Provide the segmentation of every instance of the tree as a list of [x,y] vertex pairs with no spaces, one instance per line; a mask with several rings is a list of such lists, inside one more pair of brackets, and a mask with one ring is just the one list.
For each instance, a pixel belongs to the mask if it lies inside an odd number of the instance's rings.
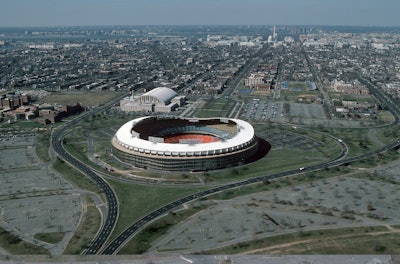
[[367,206],[368,211],[374,211],[375,209],[370,201]]

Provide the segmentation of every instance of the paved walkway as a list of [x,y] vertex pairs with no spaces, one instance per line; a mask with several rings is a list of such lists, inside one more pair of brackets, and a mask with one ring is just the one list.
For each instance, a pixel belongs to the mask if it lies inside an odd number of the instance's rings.
[[373,142],[382,147],[383,146],[385,146],[385,143],[384,143],[377,138],[376,133],[376,128],[371,128],[373,129],[369,129],[368,134],[369,137]]

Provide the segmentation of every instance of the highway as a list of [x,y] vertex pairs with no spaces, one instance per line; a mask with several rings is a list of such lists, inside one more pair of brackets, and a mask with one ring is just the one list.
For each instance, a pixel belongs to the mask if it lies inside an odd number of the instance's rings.
[[[166,213],[171,211],[179,206],[197,199],[223,191],[256,183],[276,179],[301,173],[316,171],[336,166],[345,165],[368,158],[383,152],[400,147],[400,140],[396,139],[395,141],[380,148],[363,154],[357,157],[345,158],[347,151],[347,146],[340,140],[337,142],[342,145],[343,150],[340,155],[332,160],[320,164],[297,169],[290,170],[269,175],[262,176],[241,181],[231,183],[213,188],[193,194],[187,196],[166,205],[150,213],[134,223],[120,234],[112,241],[108,245],[101,253],[107,255],[116,254],[133,235],[140,230],[147,224],[154,219],[159,217]],[[391,100],[381,91],[364,79],[362,78],[363,82],[368,83],[372,93],[382,104],[387,106],[394,116],[395,119],[392,125],[396,125],[399,121],[400,113],[400,107]]]
[[114,228],[115,225],[118,218],[118,201],[116,195],[111,187],[100,175],[95,172],[88,166],[69,154],[63,147],[63,141],[69,127],[79,122],[88,115],[103,111],[118,102],[122,98],[126,96],[126,94],[111,101],[106,104],[91,111],[84,113],[72,120],[67,122],[53,131],[51,140],[53,149],[58,155],[62,159],[83,173],[96,183],[105,195],[106,199],[107,209],[108,211],[105,218],[102,222],[102,225],[96,236],[81,254],[97,254],[109,237]]
[[391,149],[400,147],[400,140],[397,140],[379,149],[369,152],[357,157],[348,158],[344,159],[346,152],[346,148],[343,142],[339,142],[342,146],[344,150],[342,152],[339,156],[332,160],[324,163],[303,168],[295,169],[264,176],[257,177],[227,184],[193,194],[187,196],[161,207],[140,219],[126,229],[106,247],[101,253],[107,255],[116,254],[133,235],[151,221],[176,208],[186,203],[223,191],[261,182],[280,178],[306,172],[316,171],[331,167],[345,165],[360,160],[364,159]]
[[[107,255],[116,254],[130,238],[151,221],[176,208],[194,200],[223,191],[256,183],[307,172],[315,171],[336,166],[344,165],[367,158],[394,148],[400,147],[400,140],[397,140],[378,149],[364,154],[357,157],[345,158],[346,152],[344,143],[339,141],[343,148],[342,153],[334,159],[324,163],[303,168],[295,169],[277,173],[230,183],[193,194],[187,196],[159,208],[135,222],[121,233],[112,241],[106,245],[105,244],[114,228],[118,217],[118,200],[113,190],[103,178],[88,166],[76,159],[65,150],[62,143],[69,127],[79,122],[89,114],[93,114],[104,110],[119,101],[123,97],[120,97],[92,111],[83,114],[71,121],[67,122],[62,126],[55,130],[52,136],[52,145],[58,156],[82,172],[95,182],[104,193],[106,198],[108,213],[100,229],[95,237],[82,254],[103,254]],[[384,104],[386,104],[395,117],[394,125],[399,122],[400,111],[399,106],[395,104],[390,100],[380,91],[374,87],[371,92]]]
[[400,119],[400,106],[390,98],[383,92],[381,90],[368,80],[363,77],[359,74],[358,73],[358,77],[361,83],[367,86],[371,93],[382,105],[386,105],[393,115],[394,115],[395,119],[394,123],[398,123]]
[[[118,102],[123,98],[130,94],[125,94],[91,111],[82,114],[73,120],[65,122],[66,123],[55,130],[53,132],[51,140],[53,149],[58,155],[62,159],[89,177],[102,191],[106,197],[107,210],[108,210],[106,217],[102,220],[102,225],[95,237],[87,247],[81,254],[83,255],[92,254],[98,254],[111,234],[117,221],[119,212],[118,201],[116,195],[110,185],[97,173],[88,166],[74,157],[65,150],[63,146],[64,138],[69,128],[81,121],[87,116],[103,111],[107,109]],[[142,222],[136,226],[140,227],[151,220],[155,216],[150,214],[144,217]],[[171,204],[166,206],[165,206],[158,211],[161,215],[164,211],[169,211],[178,205]],[[131,235],[127,229],[126,233],[122,234],[121,238],[125,240]],[[239,78],[235,78],[235,88],[239,82]],[[136,227],[135,223],[132,227]]]

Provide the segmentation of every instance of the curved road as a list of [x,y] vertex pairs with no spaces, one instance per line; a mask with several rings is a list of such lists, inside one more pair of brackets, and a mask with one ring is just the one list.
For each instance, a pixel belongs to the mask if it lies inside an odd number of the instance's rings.
[[99,188],[103,191],[106,197],[107,209],[108,211],[105,219],[103,219],[101,229],[97,232],[96,236],[81,254],[95,254],[99,252],[104,244],[106,242],[115,226],[118,216],[118,201],[116,195],[110,185],[98,174],[88,166],[74,157],[65,150],[63,146],[63,142],[67,129],[72,125],[76,124],[88,115],[102,111],[118,102],[121,98],[127,95],[122,96],[117,98],[102,106],[97,108],[92,111],[84,113],[72,120],[59,127],[53,132],[51,140],[53,148],[59,156],[61,158],[74,167],[86,175],[97,184]]
[[228,184],[192,194],[168,204],[154,211],[140,219],[126,229],[106,247],[102,254],[106,254],[109,255],[118,253],[118,252],[131,237],[145,225],[154,219],[188,202],[210,195],[223,191],[256,183],[275,179],[300,173],[301,172],[308,172],[315,171],[330,167],[342,165],[357,161],[400,146],[400,139],[394,142],[374,151],[369,152],[357,157],[343,159],[346,154],[344,142],[338,142],[344,147],[342,153],[336,158],[330,161],[320,164],[298,169],[295,169],[277,173],[270,175],[262,176]]
[[76,159],[66,151],[63,147],[62,143],[63,131],[59,130],[53,134],[52,145],[54,149],[60,157],[71,165],[85,174],[93,180],[99,187],[104,193],[106,197],[107,205],[108,212],[105,220],[100,230],[97,234],[95,239],[92,242],[81,254],[94,254],[98,252],[104,243],[108,238],[115,225],[117,219],[118,213],[118,203],[117,198],[113,190],[105,180],[96,173],[89,167]]
[[[118,202],[115,193],[105,180],[88,166],[76,159],[64,149],[62,143],[65,131],[69,126],[78,122],[85,116],[105,109],[118,101],[120,97],[96,109],[95,111],[84,114],[65,125],[63,130],[59,129],[52,135],[52,144],[59,156],[91,178],[104,192],[106,196],[108,207],[108,214],[100,230],[89,246],[81,254],[96,254],[100,252],[103,254],[116,254],[125,243],[138,231],[145,225],[154,219],[164,214],[185,203],[213,194],[230,189],[255,183],[279,178],[305,172],[315,171],[330,167],[342,165],[358,161],[388,150],[400,147],[400,139],[374,151],[369,152],[357,157],[344,159],[347,151],[342,151],[341,155],[330,161],[317,165],[310,166],[305,168],[295,169],[270,175],[266,175],[237,182],[233,182],[225,185],[216,187],[187,196],[166,205],[154,211],[137,221],[126,229],[111,242],[108,245],[104,250],[101,250],[114,227],[118,216]],[[374,87],[371,89],[377,98],[386,103],[396,119],[394,123],[398,123],[400,114],[400,108],[390,100],[387,100],[386,96],[379,90]],[[344,147],[344,142],[338,141]]]
[[[337,141],[342,145],[343,151],[338,157],[330,161],[317,165],[277,173],[270,175],[262,176],[228,184],[203,191],[185,197],[166,205],[154,211],[137,221],[126,229],[105,248],[102,252],[102,254],[116,254],[130,238],[146,224],[158,217],[185,203],[213,194],[230,189],[255,183],[279,178],[296,174],[302,172],[308,172],[320,170],[325,168],[343,165],[358,161],[392,149],[400,147],[400,140],[397,140],[378,149],[356,157],[348,158],[344,159],[347,149],[345,144],[341,140]],[[382,104],[386,104],[389,109],[395,117],[395,119],[392,125],[399,123],[400,118],[400,107],[396,104],[381,91],[372,84],[366,80],[362,79],[369,87],[371,92]]]

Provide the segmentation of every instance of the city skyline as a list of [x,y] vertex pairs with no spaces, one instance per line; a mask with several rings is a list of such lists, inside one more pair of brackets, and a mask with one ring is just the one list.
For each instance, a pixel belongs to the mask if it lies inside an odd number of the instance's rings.
[[280,1],[258,0],[241,1],[237,0],[207,0],[203,1],[185,0],[140,0],[136,1],[122,0],[86,0],[82,1],[74,0],[65,1],[57,0],[1,0],[0,5],[0,27],[49,26],[83,26],[106,25],[268,25],[272,24],[285,25],[338,25],[361,26],[400,26],[400,20],[397,15],[397,10],[400,10],[400,2],[395,0],[367,1],[360,2],[353,0],[329,0],[325,1],[313,0],[284,0]]

